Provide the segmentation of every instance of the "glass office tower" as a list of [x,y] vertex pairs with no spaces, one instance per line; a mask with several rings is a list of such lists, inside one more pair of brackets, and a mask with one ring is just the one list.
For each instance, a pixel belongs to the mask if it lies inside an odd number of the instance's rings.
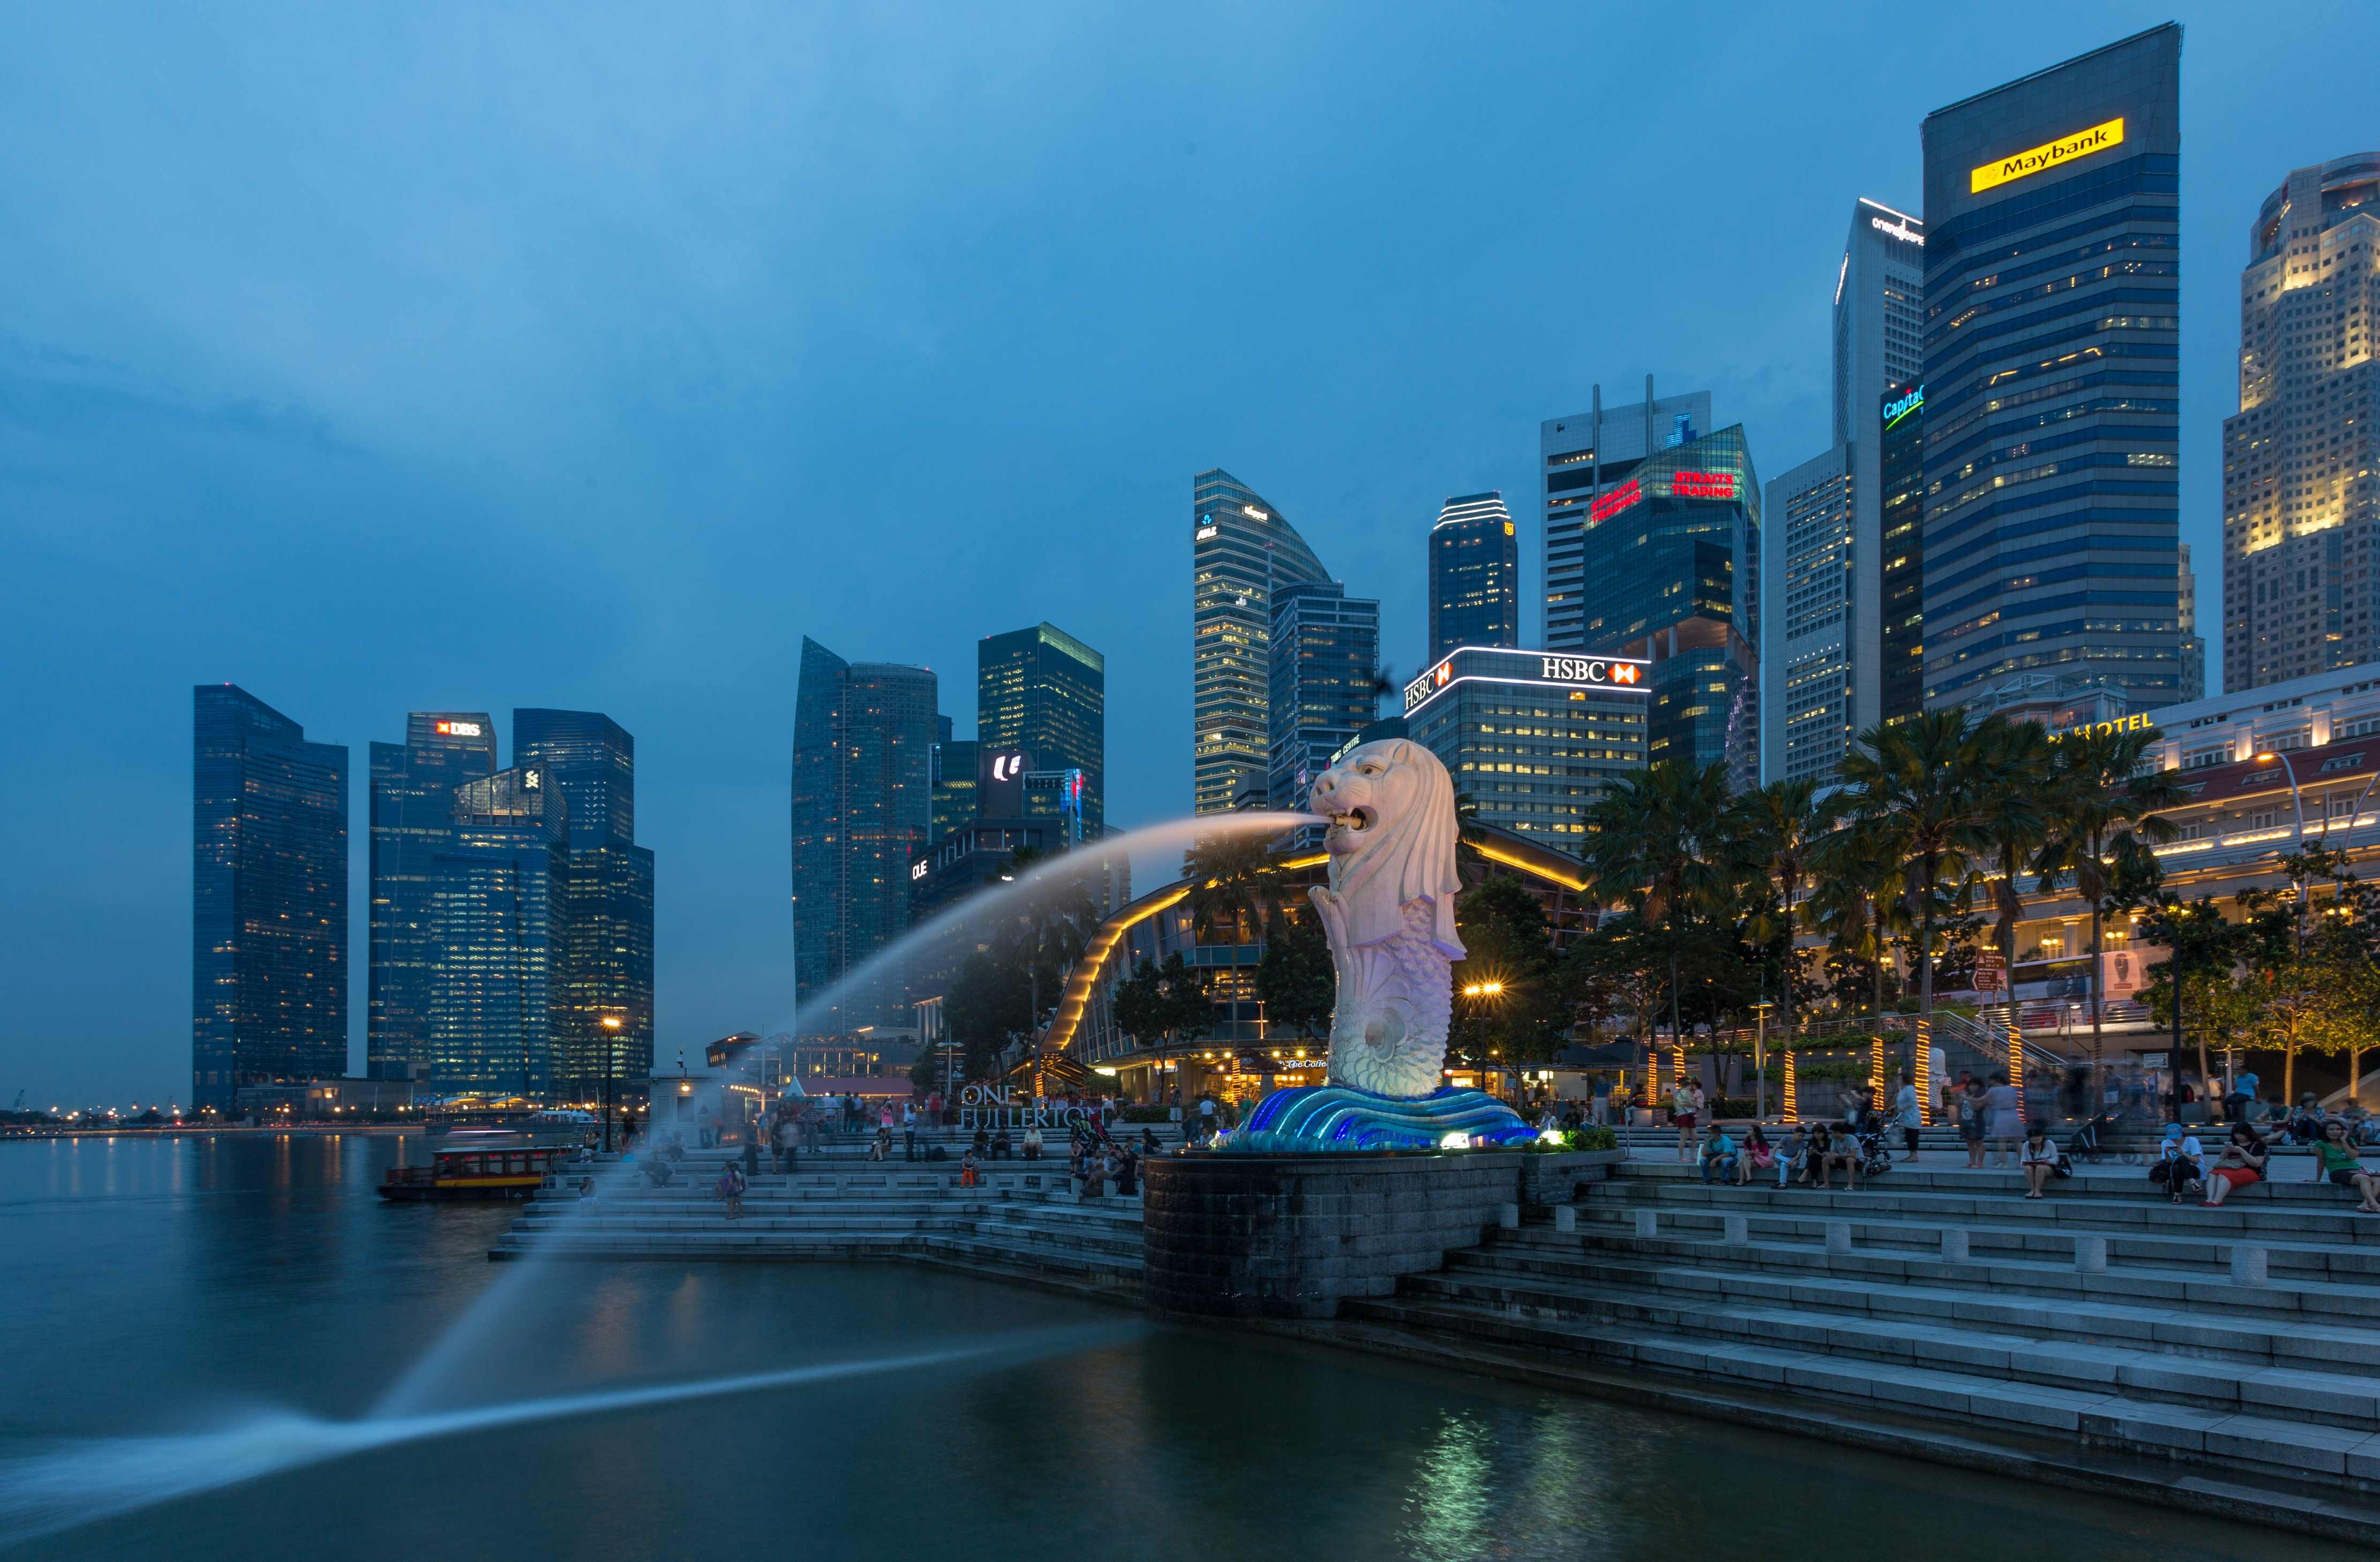
[[219,684],[194,688],[192,1107],[230,1112],[239,1084],[344,1076],[347,1059],[347,748],[307,741],[298,724],[235,684]]
[[1764,651],[1766,717],[1762,740],[1766,778],[1830,781],[1847,754],[1864,719],[1873,721],[1875,660],[1859,654],[1874,643],[1874,610],[1861,602],[1860,566],[1874,575],[1875,548],[1859,546],[1855,470],[1858,445],[1840,442],[1828,452],[1770,481],[1767,489],[1765,538],[1772,554],[1767,573],[1779,593],[1765,621],[1772,642]]
[[1270,635],[1269,807],[1284,810],[1301,808],[1313,779],[1329,767],[1331,756],[1378,716],[1376,680],[1378,662],[1378,601],[1346,597],[1341,582],[1299,582],[1274,592]]
[[1609,649],[1590,644],[1583,611],[1589,568],[1602,565],[1588,546],[1589,511],[1601,507],[1607,490],[1624,483],[1638,463],[1649,454],[1711,426],[1711,404],[1707,392],[1657,399],[1649,374],[1642,405],[1605,407],[1599,384],[1593,386],[1590,410],[1541,423],[1541,502],[1543,505],[1547,648],[1555,650]]
[[1924,123],[1925,210],[1925,706],[2050,710],[2095,694],[2136,709],[2177,701],[2183,686],[2178,606],[2180,28],[2169,23],[1935,112]]
[[569,859],[566,802],[539,767],[523,765],[458,785],[451,797],[452,833],[432,857],[428,902],[430,1083],[440,1093],[471,1093],[544,1103],[554,1099],[560,1039],[569,1031],[563,979],[568,957]]
[[938,715],[931,778],[932,796],[929,841],[948,839],[975,819],[978,812],[977,802],[978,741],[953,739],[953,724],[951,717]]
[[1645,768],[1651,667],[1643,661],[1523,650],[1468,648],[1456,651],[1415,679],[1403,691],[1404,717],[1409,739],[1433,750],[1451,773],[1458,797],[1475,806],[1475,817],[1576,856],[1584,854],[1584,813],[1616,776]]
[[1924,503],[1925,395],[1924,385],[1889,386],[1882,393],[1876,415],[1881,500],[1880,686],[1877,720],[1889,724],[1904,720],[1924,709],[1925,630],[1924,603]]
[[835,992],[829,1006],[815,1012],[808,1006],[906,929],[909,861],[927,842],[932,817],[932,751],[937,733],[937,681],[930,669],[895,664],[849,663],[805,636],[798,681],[791,782],[792,883],[798,1023],[804,1034],[832,1034],[892,1018],[903,999],[895,975],[856,991]]
[[1262,806],[1269,793],[1271,596],[1277,587],[1327,580],[1330,575],[1298,533],[1271,504],[1221,469],[1209,469],[1194,478],[1193,624],[1194,809],[1200,814]]
[[2380,331],[2380,153],[2365,152],[2292,171],[2263,203],[2249,235],[2250,260],[2240,277],[2240,411],[2225,420],[2224,517],[2225,692],[2231,693],[2380,659],[2380,597],[2371,575],[2380,546],[2380,374],[2374,358],[2374,333]]
[[1429,660],[1434,661],[1461,646],[1513,647],[1519,645],[1518,570],[1516,528],[1498,490],[1447,499],[1429,534]]
[[1696,436],[1681,419],[1682,441],[1632,464],[1624,479],[1606,485],[1581,520],[1585,562],[1578,589],[1582,637],[1590,655],[1634,658],[1648,663],[1647,761],[1678,759],[1699,765],[1723,761],[1732,789],[1748,790],[1759,784],[1760,488],[1740,426]]
[[555,977],[557,1025],[552,1093],[557,1101],[599,1102],[604,1077],[638,1084],[649,1077],[653,1043],[653,854],[635,842],[635,744],[633,735],[602,712],[517,708],[512,717],[516,765],[537,767],[565,799],[569,831],[569,902],[562,962]]
[[367,1059],[373,1074],[401,1076],[431,1062],[431,896],[434,860],[453,841],[455,791],[466,782],[484,779],[496,769],[497,747],[492,720],[485,711],[419,711],[408,714],[405,743],[370,745],[370,785],[369,806],[370,942],[368,977]]
[[1035,626],[981,638],[978,648],[978,743],[999,748],[1023,748],[1045,769],[1079,769],[1083,773],[1080,805],[1084,835],[1095,839],[1103,832],[1104,656],[1046,621]]

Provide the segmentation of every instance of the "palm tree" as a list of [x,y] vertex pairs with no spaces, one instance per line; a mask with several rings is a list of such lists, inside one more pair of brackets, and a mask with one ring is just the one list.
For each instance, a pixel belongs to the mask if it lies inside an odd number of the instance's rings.
[[1624,903],[1665,932],[1672,1036],[1680,1038],[1679,953],[1683,923],[1698,913],[1714,913],[1728,905],[1737,883],[1736,853],[1724,762],[1697,766],[1684,760],[1665,760],[1617,781],[1586,810],[1587,864],[1595,892],[1607,903]]
[[2052,762],[2052,741],[2045,728],[2032,721],[2011,722],[1995,714],[1979,726],[1976,735],[1985,761],[1983,814],[1992,871],[1989,881],[1995,914],[1994,942],[2002,958],[2002,978],[2009,1003],[2009,1035],[2013,1047],[2019,1035],[2014,994],[2015,929],[2023,911],[2021,878],[2047,839],[2050,822],[2043,802]]
[[1812,872],[1818,845],[1833,830],[1837,807],[1831,800],[1819,801],[1815,781],[1777,781],[1737,800],[1736,810],[1743,843],[1764,879],[1767,890],[1747,922],[1747,934],[1755,943],[1765,943],[1782,935],[1785,940],[1784,978],[1779,1006],[1785,1047],[1790,1051],[1794,1029],[1793,984],[1796,959],[1792,940],[1795,929],[1808,920],[1800,900]]
[[1852,818],[1816,842],[1811,856],[1815,878],[1806,914],[1839,957],[1870,963],[1873,975],[1872,1011],[1880,1018],[1883,1014],[1889,935],[1899,926],[1904,870],[1895,843],[1867,821]]
[[1195,935],[1199,942],[1241,942],[1262,934],[1279,915],[1278,890],[1281,872],[1269,842],[1261,836],[1242,834],[1204,838],[1194,844],[1185,857],[1185,875],[1193,883],[1187,899]]
[[[1904,866],[1903,899],[1915,940],[1921,1028],[1930,1025],[1937,934],[1946,914],[1962,910],[1971,890],[1973,863],[1991,848],[1984,809],[1989,739],[1980,739],[1964,711],[1945,709],[1864,733],[1840,771],[1852,793],[1847,805]],[[1912,1056],[1909,1078],[1915,1078],[1916,1060]]]
[[2143,753],[2157,735],[2151,732],[2083,733],[2060,737],[2054,747],[2047,786],[2048,830],[2035,864],[2044,889],[2068,877],[2090,911],[2091,1060],[2095,1087],[2103,1076],[2102,985],[2103,915],[2112,905],[2139,902],[2155,890],[2162,872],[2150,847],[2176,838],[2176,828],[2153,811],[2180,803],[2186,796],[2171,771],[2140,771]]

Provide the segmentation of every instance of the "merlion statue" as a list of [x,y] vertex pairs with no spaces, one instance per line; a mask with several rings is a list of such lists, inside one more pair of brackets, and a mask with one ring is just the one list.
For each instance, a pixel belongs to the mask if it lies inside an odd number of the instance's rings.
[[1279,1089],[1257,1103],[1241,1128],[1221,1138],[1218,1150],[1253,1153],[1450,1150],[1524,1144],[1536,1136],[1508,1106],[1487,1093],[1443,1083],[1451,1012],[1451,963],[1465,956],[1456,927],[1458,822],[1450,776],[1432,751],[1408,740],[1389,740],[1358,746],[1313,783],[1310,811],[1328,816],[1329,883],[1309,892],[1330,948],[1338,985],[1325,1085]]
[[1325,840],[1330,885],[1309,890],[1328,939],[1337,977],[1337,1000],[1330,1039],[1328,1076],[1330,1082],[1388,1096],[1420,1097],[1440,1087],[1451,1015],[1451,963],[1464,956],[1455,922],[1457,820],[1451,777],[1431,750],[1401,738],[1361,745],[1314,782],[1309,808],[1333,819]]

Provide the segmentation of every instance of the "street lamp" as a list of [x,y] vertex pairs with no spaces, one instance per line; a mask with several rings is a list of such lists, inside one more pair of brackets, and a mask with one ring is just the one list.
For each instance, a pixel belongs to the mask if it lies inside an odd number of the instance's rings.
[[624,1023],[618,1014],[604,1014],[599,1022],[606,1033],[606,1068],[603,1079],[602,1113],[603,1135],[603,1152],[608,1155],[613,1151],[612,1128],[613,1092],[613,1075],[616,1065],[616,1049],[618,1035]]

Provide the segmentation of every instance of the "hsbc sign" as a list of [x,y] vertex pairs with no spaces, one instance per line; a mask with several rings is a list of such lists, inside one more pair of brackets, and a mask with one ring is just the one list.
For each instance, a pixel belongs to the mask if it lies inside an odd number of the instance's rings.
[[1548,684],[1574,687],[1642,692],[1651,664],[1630,659],[1560,655],[1491,648],[1465,648],[1456,650],[1407,684],[1403,691],[1403,709],[1412,713],[1454,684],[1468,682]]

